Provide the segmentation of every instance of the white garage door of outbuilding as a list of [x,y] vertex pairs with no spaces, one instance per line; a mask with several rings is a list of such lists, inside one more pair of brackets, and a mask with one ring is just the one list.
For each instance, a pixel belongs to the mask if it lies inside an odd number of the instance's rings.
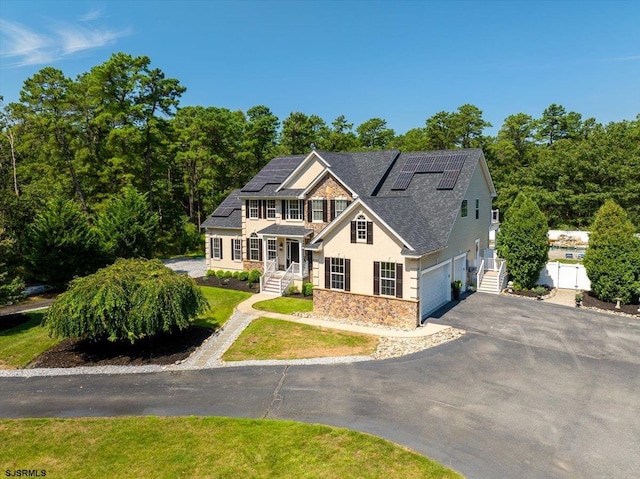
[[421,317],[423,318],[451,300],[451,281],[450,277],[451,265],[451,260],[421,272],[420,289],[420,299]]

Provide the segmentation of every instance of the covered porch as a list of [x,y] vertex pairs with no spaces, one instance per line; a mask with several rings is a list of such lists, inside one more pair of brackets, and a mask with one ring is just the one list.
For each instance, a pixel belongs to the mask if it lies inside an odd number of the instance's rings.
[[294,226],[273,224],[256,233],[262,239],[264,264],[263,275],[261,279],[261,292],[267,292],[279,295],[283,294],[287,288],[296,282],[300,284],[306,280],[308,281],[311,263],[311,252],[306,250],[305,246],[313,231],[302,226]]

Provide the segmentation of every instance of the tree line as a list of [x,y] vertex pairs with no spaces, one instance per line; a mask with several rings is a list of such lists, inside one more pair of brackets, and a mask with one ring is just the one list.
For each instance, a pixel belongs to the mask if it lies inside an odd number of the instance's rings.
[[91,223],[130,187],[144,195],[149,214],[158,216],[156,252],[175,253],[200,246],[199,225],[233,188],[241,187],[274,156],[307,153],[313,145],[320,150],[345,151],[398,148],[405,151],[478,147],[485,152],[498,194],[494,206],[505,211],[521,190],[527,193],[547,216],[551,227],[588,227],[599,207],[609,198],[625,208],[637,229],[640,221],[640,118],[603,125],[553,103],[537,118],[521,112],[507,117],[495,137],[484,133],[492,125],[483,118],[480,108],[466,103],[453,112],[438,112],[404,134],[398,134],[381,118],[372,118],[355,127],[343,114],[329,123],[317,115],[294,111],[282,121],[265,105],[257,105],[243,112],[220,107],[180,106],[180,99],[186,88],[176,78],[169,78],[146,57],[117,53],[105,62],[71,80],[60,69],[45,67],[24,82],[18,101],[1,105],[0,124],[0,245],[9,251],[0,263],[24,263],[23,256],[28,246],[28,228],[53,197],[74,201]]

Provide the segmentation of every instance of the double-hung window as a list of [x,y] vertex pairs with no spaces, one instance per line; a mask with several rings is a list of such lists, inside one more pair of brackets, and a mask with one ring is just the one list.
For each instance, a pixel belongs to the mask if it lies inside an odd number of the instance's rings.
[[356,236],[357,242],[366,242],[367,236],[367,223],[366,219],[363,215],[359,215],[356,219]]
[[347,200],[345,199],[335,199],[333,205],[334,205],[334,209],[333,216],[336,217],[346,209],[347,205]]
[[242,260],[242,244],[241,239],[235,238],[233,239],[232,240],[232,248],[233,260],[238,261]]
[[289,200],[285,202],[286,208],[286,213],[285,218],[291,220],[303,220],[302,202],[299,200]]
[[380,262],[380,294],[385,295],[392,296],[396,296],[396,263],[384,262]]
[[345,290],[345,262],[344,258],[331,258],[330,266],[331,268],[331,289]]
[[216,259],[222,259],[222,238],[216,237],[211,239],[211,258]]
[[468,202],[466,199],[462,201],[461,208],[461,217],[467,217],[468,213]]
[[324,216],[323,199],[311,199],[312,219],[313,222],[323,222]]
[[267,219],[275,219],[276,217],[276,201],[274,200],[266,200],[266,215]]
[[255,218],[255,219],[259,218],[259,201],[257,200],[249,200],[248,203],[249,212],[248,215],[249,218]]
[[260,261],[260,242],[258,237],[254,233],[249,239],[249,259],[253,261]]
[[276,239],[272,238],[268,238],[270,239],[267,239],[267,260],[276,260],[277,258],[277,243]]

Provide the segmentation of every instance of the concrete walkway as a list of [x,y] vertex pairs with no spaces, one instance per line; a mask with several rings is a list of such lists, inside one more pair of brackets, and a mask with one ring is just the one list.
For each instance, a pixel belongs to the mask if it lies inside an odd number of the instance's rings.
[[556,289],[555,295],[542,301],[549,303],[567,306],[575,306],[575,298],[576,290],[572,289]]

